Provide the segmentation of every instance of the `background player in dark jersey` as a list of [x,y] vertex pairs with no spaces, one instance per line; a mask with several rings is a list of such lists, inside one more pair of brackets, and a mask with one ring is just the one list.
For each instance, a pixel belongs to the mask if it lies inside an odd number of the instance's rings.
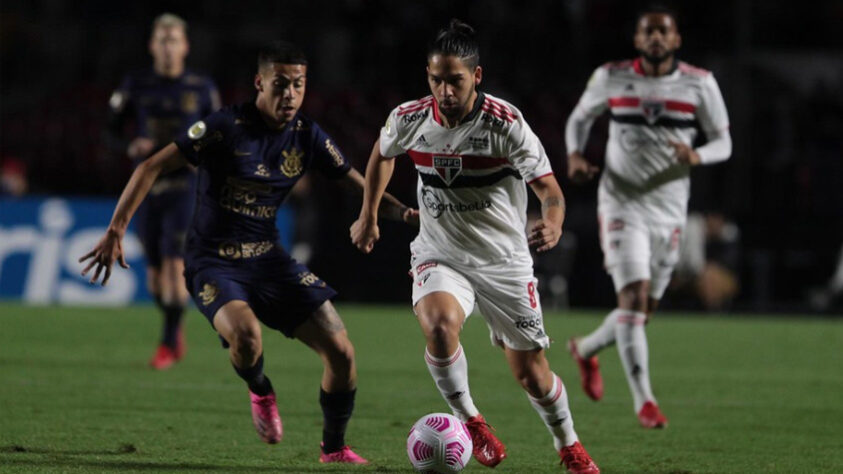
[[[153,24],[149,47],[153,60],[153,68],[126,75],[120,87],[112,94],[109,104],[112,112],[109,127],[112,145],[127,153],[136,165],[172,141],[192,124],[220,107],[219,95],[213,81],[185,69],[185,59],[189,50],[186,22],[175,14],[165,13],[156,18]],[[183,356],[185,347],[181,327],[181,322],[188,296],[184,281],[183,246],[194,203],[195,173],[188,167],[182,167],[159,177],[137,211],[136,222],[147,260],[147,287],[165,317],[159,346],[150,363],[153,368],[161,370],[169,367]],[[122,139],[125,123],[131,120],[134,124],[134,137],[129,142]]]
[[[92,283],[101,277],[106,285],[115,259],[126,268],[121,241],[132,215],[159,175],[192,163],[198,167],[197,203],[187,241],[185,276],[193,299],[227,344],[236,373],[248,383],[255,427],[264,441],[277,444],[283,434],[272,384],[264,374],[260,322],[308,345],[321,357],[324,365],[320,394],[324,423],[320,462],[367,463],[344,443],[345,428],[353,410],[356,387],[355,352],[340,318],[330,301],[337,293],[281,249],[274,217],[280,204],[301,176],[312,167],[342,182],[357,196],[363,195],[363,177],[351,167],[330,137],[314,122],[298,112],[305,94],[307,62],[303,52],[289,43],[275,42],[261,49],[254,84],[258,93],[255,102],[226,108],[192,125],[187,132],[137,167],[119,201],[108,230],[96,247],[79,261],[92,260],[81,273],[85,275],[96,265]],[[418,213],[389,196],[382,215],[398,220],[417,222]]]

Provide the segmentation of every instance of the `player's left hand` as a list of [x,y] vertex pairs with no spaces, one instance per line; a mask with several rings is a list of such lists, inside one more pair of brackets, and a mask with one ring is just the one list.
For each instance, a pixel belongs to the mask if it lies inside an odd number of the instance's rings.
[[538,219],[528,235],[528,244],[536,249],[537,252],[541,253],[549,250],[556,246],[562,234],[561,226],[554,226],[546,224],[543,219]]
[[420,225],[419,210],[407,207],[402,214],[402,218],[404,222],[418,228]]
[[696,165],[700,164],[701,160],[699,155],[693,148],[686,144],[681,142],[669,141],[669,144],[674,148],[676,160],[680,163],[690,165]]
[[80,274],[84,277],[96,264],[96,270],[90,281],[92,285],[98,280],[103,270],[105,270],[101,286],[105,286],[110,278],[112,265],[116,259],[121,267],[128,269],[129,265],[126,263],[121,241],[123,236],[112,230],[109,229],[92,251],[82,257],[78,260],[80,264],[89,259],[92,259]]

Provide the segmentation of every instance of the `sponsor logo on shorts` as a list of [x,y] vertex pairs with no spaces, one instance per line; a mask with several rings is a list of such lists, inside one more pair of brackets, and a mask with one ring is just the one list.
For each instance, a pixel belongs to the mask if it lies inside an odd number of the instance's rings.
[[529,328],[542,330],[543,327],[541,317],[537,314],[533,314],[528,316],[519,316],[515,323],[516,328],[521,329],[527,329]]
[[438,262],[432,261],[428,261],[430,262],[424,262],[417,266],[416,269],[416,273],[419,274],[430,268],[438,266]]
[[491,208],[492,204],[490,200],[477,201],[470,203],[443,203],[440,199],[434,192],[427,188],[422,188],[422,202],[434,218],[439,218],[445,212],[467,212],[480,211]]
[[207,306],[215,301],[218,296],[219,291],[214,281],[210,283],[205,283],[203,286],[203,290],[198,293],[198,295],[201,300],[203,306]]
[[619,231],[623,230],[625,226],[625,222],[621,219],[619,218],[618,218],[611,220],[608,226],[608,231],[612,232],[613,231]]
[[308,286],[325,287],[327,284],[314,274],[310,272],[302,272],[297,275],[299,279],[299,284],[304,286]]

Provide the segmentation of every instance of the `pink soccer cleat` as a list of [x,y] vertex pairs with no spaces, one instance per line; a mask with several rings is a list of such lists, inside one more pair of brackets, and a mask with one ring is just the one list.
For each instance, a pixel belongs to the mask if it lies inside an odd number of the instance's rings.
[[251,406],[252,416],[255,428],[258,434],[263,441],[270,444],[274,444],[280,442],[283,435],[282,422],[278,412],[275,393],[272,392],[265,396],[258,396],[250,391]]
[[572,474],[599,474],[600,470],[591,458],[579,441],[576,441],[573,445],[561,448],[559,454],[561,460],[561,464],[565,466],[568,472]]
[[494,467],[500,463],[506,457],[505,446],[491,431],[491,426],[487,424],[483,416],[479,414],[468,419],[465,424],[471,436],[473,444],[473,457],[481,464],[488,467]]
[[578,366],[581,378],[581,385],[587,396],[593,400],[598,401],[603,397],[603,384],[602,377],[599,370],[599,363],[596,356],[585,359],[579,355],[577,347],[576,340],[572,338],[568,342],[568,349]]
[[644,428],[663,428],[667,426],[668,422],[667,418],[662,414],[658,406],[651,401],[644,402],[644,404],[638,414],[639,421]]
[[339,451],[327,454],[322,451],[323,443],[320,443],[320,454],[319,463],[337,463],[356,464],[361,465],[368,464],[368,461],[357,454],[347,445],[342,447]]
[[149,362],[149,366],[156,370],[165,370],[169,368],[179,360],[179,358],[173,349],[166,345],[162,344],[157,347],[156,352]]

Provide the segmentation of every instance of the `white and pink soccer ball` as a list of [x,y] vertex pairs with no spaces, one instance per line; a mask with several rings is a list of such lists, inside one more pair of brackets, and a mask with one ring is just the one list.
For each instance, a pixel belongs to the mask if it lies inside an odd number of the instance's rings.
[[427,473],[453,473],[461,471],[471,459],[473,445],[469,431],[463,422],[453,415],[441,413],[433,413],[425,416],[418,420],[410,431],[407,441],[407,453],[411,463],[417,471]]

